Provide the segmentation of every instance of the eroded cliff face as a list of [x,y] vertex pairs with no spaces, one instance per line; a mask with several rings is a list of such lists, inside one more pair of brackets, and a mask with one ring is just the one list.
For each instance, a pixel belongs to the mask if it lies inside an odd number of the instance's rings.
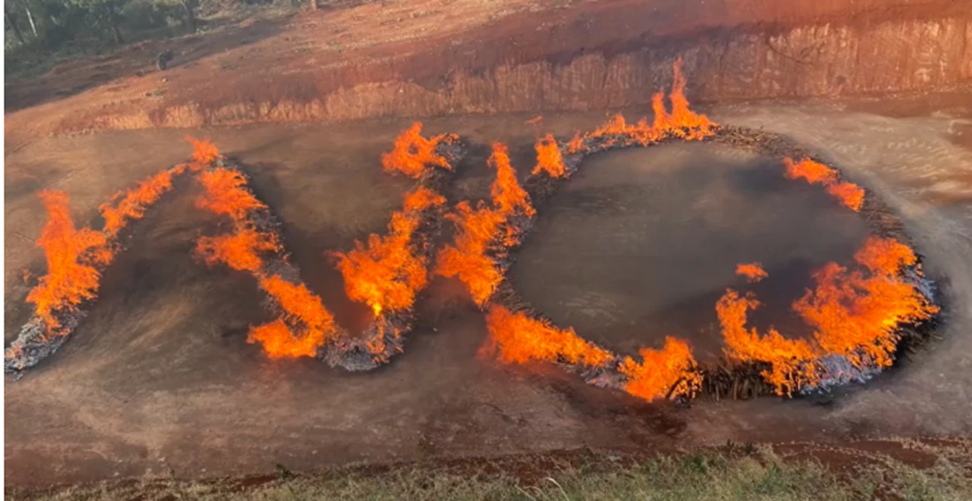
[[[117,80],[82,93],[6,115],[8,129],[27,135],[107,129],[225,125],[260,122],[333,121],[393,116],[594,110],[648,105],[651,94],[670,82],[672,61],[681,55],[689,82],[688,97],[694,102],[785,97],[813,97],[925,90],[972,81],[972,5],[966,0],[780,0],[495,0],[487,5],[477,0],[402,0],[384,5],[377,2],[296,17],[258,41],[234,42],[218,35],[186,37],[175,41],[198,52],[213,44],[228,47],[193,60],[190,56],[170,71]],[[56,70],[44,78],[72,79]]]
[[[708,31],[690,37],[646,39],[641,47],[612,54],[597,50],[585,50],[561,61],[508,62],[477,72],[458,67],[432,84],[412,81],[406,77],[343,86],[317,95],[303,91],[303,98],[289,97],[288,84],[274,82],[268,86],[277,96],[261,100],[258,92],[250,99],[227,103],[223,99],[168,103],[136,110],[101,109],[69,119],[63,124],[70,130],[73,122],[87,127],[114,129],[193,126],[258,122],[347,120],[396,115],[425,116],[458,113],[487,113],[618,108],[648,104],[652,93],[670,81],[672,60],[681,54],[690,83],[690,97],[695,101],[843,95],[931,89],[972,79],[972,22],[967,18],[953,17],[941,19],[903,20],[861,25],[826,23],[784,29]],[[313,75],[296,75],[289,87],[306,89]]]

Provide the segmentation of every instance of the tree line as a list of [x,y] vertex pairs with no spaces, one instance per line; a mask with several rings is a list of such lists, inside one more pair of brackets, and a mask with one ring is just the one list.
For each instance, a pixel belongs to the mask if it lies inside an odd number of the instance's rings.
[[121,44],[129,42],[129,38],[144,38],[145,32],[171,30],[195,32],[198,27],[197,12],[200,0],[4,0],[5,52],[28,49],[47,51],[73,47],[84,51],[87,46],[92,48],[106,44]]

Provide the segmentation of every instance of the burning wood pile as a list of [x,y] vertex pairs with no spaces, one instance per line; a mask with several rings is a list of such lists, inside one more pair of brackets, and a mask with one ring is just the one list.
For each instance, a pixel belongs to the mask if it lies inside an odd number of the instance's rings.
[[[190,172],[205,189],[196,206],[225,218],[226,233],[199,238],[195,253],[210,266],[222,265],[249,274],[264,293],[272,321],[250,328],[248,342],[260,345],[271,359],[313,357],[352,371],[373,369],[403,350],[403,335],[411,329],[415,302],[434,275],[461,280],[474,303],[485,311],[489,336],[480,353],[512,365],[544,360],[564,365],[593,385],[618,389],[645,400],[667,399],[688,400],[702,393],[719,398],[747,398],[765,394],[789,396],[865,379],[891,365],[906,327],[930,321],[940,310],[932,301],[933,289],[900,227],[879,200],[786,139],[773,134],[717,124],[690,109],[684,94],[685,80],[677,60],[667,108],[662,90],[653,96],[654,119],[628,124],[620,113],[596,130],[560,143],[549,133],[536,142],[537,163],[521,186],[504,144],[494,142],[488,164],[496,172],[488,201],[461,201],[450,210],[442,193],[444,181],[463,154],[457,135],[422,136],[419,122],[402,133],[382,159],[384,170],[416,179],[416,187],[404,196],[402,208],[391,215],[386,235],[372,235],[349,251],[331,253],[344,278],[346,296],[371,308],[372,325],[362,333],[350,333],[338,325],[320,298],[301,281],[299,271],[288,259],[278,221],[249,188],[247,177],[220,154],[210,142],[195,141],[192,161],[164,171],[102,204],[103,230],[77,229],[69,216],[67,195],[53,191],[40,194],[50,216],[38,243],[46,252],[49,270],[28,297],[36,312],[5,353],[5,371],[18,374],[57,350],[80,321],[98,289],[100,273],[121,249],[117,235],[173,186],[173,178]],[[857,253],[851,266],[828,263],[813,274],[814,285],[790,309],[815,331],[811,339],[789,339],[770,326],[763,331],[746,325],[748,313],[761,305],[753,293],[729,288],[714,306],[724,340],[724,359],[714,367],[700,365],[687,341],[669,335],[660,348],[642,347],[636,356],[616,354],[583,338],[571,328],[559,328],[521,299],[505,275],[536,214],[536,208],[575,173],[586,156],[611,149],[636,146],[647,147],[673,141],[714,141],[780,158],[784,176],[823,186],[844,207],[867,214],[875,232]],[[736,274],[753,284],[769,276],[759,263],[739,263]],[[455,227],[453,240],[436,250],[433,241],[445,219]]]

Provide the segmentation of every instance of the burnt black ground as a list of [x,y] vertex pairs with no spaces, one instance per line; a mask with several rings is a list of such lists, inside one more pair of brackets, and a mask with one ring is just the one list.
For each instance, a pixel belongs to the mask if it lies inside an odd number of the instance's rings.
[[[715,109],[717,120],[787,133],[838,162],[850,179],[878,192],[904,219],[930,274],[943,277],[953,308],[936,341],[901,368],[824,406],[810,401],[698,402],[690,409],[644,404],[617,392],[593,388],[551,366],[501,367],[475,357],[486,333],[482,315],[461,298],[454,283],[438,281],[420,305],[424,318],[395,363],[367,374],[349,374],[313,361],[271,362],[245,340],[241,327],[264,319],[252,280],[220,269],[208,270],[190,257],[191,241],[202,232],[212,232],[214,222],[192,207],[191,188],[175,194],[134,227],[129,250],[107,274],[101,298],[63,351],[18,382],[5,381],[6,481],[15,484],[65,482],[147,474],[193,476],[272,471],[276,462],[297,470],[357,460],[383,461],[434,456],[486,455],[582,447],[666,449],[732,441],[838,440],[859,436],[968,434],[972,426],[969,399],[972,310],[972,200],[966,175],[972,167],[972,153],[951,141],[955,115],[887,117],[822,106],[804,107],[762,105]],[[350,322],[361,310],[345,301],[340,278],[327,261],[325,251],[349,248],[353,240],[382,229],[411,182],[382,174],[378,158],[407,120],[323,126],[265,126],[189,132],[211,138],[250,169],[256,189],[285,223],[285,237],[304,278],[342,321]],[[45,219],[33,192],[44,186],[67,190],[79,220],[93,219],[97,204],[111,193],[186,157],[182,131],[159,130],[41,139],[7,156],[5,207],[5,330],[8,334],[27,317],[22,269],[42,270],[42,253],[32,245]],[[455,118],[427,121],[427,133],[457,132],[473,143],[472,153],[460,168],[450,199],[485,195],[492,177],[484,162],[489,140],[510,141],[514,165],[523,171],[532,165],[533,128],[522,123],[531,116]],[[563,138],[601,122],[601,115],[547,116],[545,126]],[[591,159],[578,180],[582,194],[585,180],[631,184],[596,175],[599,159]],[[829,202],[806,186],[793,186],[794,204]],[[543,224],[557,225],[554,211],[530,238],[522,257],[542,243]],[[648,154],[621,152],[602,157],[608,163]],[[739,283],[727,271],[718,282],[699,290]],[[686,233],[685,248],[700,250],[691,233]],[[684,186],[704,191],[705,179]],[[692,261],[685,251],[672,257]]]

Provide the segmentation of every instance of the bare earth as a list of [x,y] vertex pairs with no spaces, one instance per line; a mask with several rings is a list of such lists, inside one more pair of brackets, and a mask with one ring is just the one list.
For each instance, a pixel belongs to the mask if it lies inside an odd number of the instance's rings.
[[[583,447],[662,450],[735,441],[831,441],[878,436],[967,436],[972,429],[972,202],[972,151],[960,145],[969,109],[893,117],[819,104],[815,105],[741,105],[707,110],[719,121],[783,132],[817,149],[844,168],[850,179],[880,193],[905,221],[931,276],[941,277],[950,312],[935,341],[896,370],[828,402],[764,399],[748,402],[697,402],[689,409],[645,404],[625,395],[591,387],[547,364],[515,369],[479,359],[475,353],[485,337],[484,317],[464,299],[455,283],[437,281],[420,304],[422,321],[401,355],[391,365],[366,374],[349,374],[310,360],[271,362],[245,340],[245,326],[265,320],[252,279],[195,262],[190,254],[195,237],[215,231],[215,222],[192,207],[193,184],[187,182],[135,226],[128,250],[106,273],[100,299],[72,338],[56,356],[17,382],[5,381],[6,481],[21,485],[145,475],[203,476],[272,470],[277,462],[295,470],[347,462],[500,454]],[[410,183],[382,174],[378,158],[407,120],[307,126],[268,125],[195,131],[153,130],[41,139],[8,153],[5,174],[5,331],[9,337],[27,316],[22,270],[43,271],[43,255],[34,245],[45,215],[33,193],[46,186],[68,191],[78,221],[93,220],[97,204],[111,193],[188,156],[183,134],[211,136],[226,154],[238,158],[253,177],[254,187],[284,221],[287,244],[305,279],[344,323],[352,324],[362,310],[343,299],[342,283],[323,253],[351,247],[353,240],[382,229]],[[629,295],[614,308],[628,322],[649,311],[629,298],[635,293],[660,294],[650,281],[628,290],[600,277],[588,278],[576,268],[577,256],[550,244],[558,240],[581,254],[598,250],[598,228],[626,260],[649,248],[650,266],[633,270],[637,277],[692,275],[686,264],[707,262],[719,252],[690,231],[665,235],[665,220],[649,219],[639,227],[634,217],[660,208],[691,209],[692,197],[728,190],[733,199],[746,192],[752,201],[726,206],[750,217],[721,238],[733,251],[723,258],[728,265],[745,256],[785,264],[802,252],[798,233],[807,233],[805,244],[833,259],[846,259],[860,235],[857,223],[823,207],[827,201],[804,186],[784,186],[763,175],[727,189],[710,161],[720,155],[731,169],[755,169],[759,162],[696,146],[611,154],[589,161],[573,184],[550,203],[512,273],[533,302],[568,300],[571,291],[549,292],[555,285],[591,281],[591,292]],[[451,186],[450,201],[485,195],[492,176],[483,162],[489,140],[508,141],[520,173],[531,167],[533,132],[526,115],[426,120],[426,132],[455,131],[474,146]],[[562,138],[602,121],[600,113],[546,116],[544,126]],[[740,284],[726,271],[693,286],[702,292]],[[548,256],[566,271],[553,278],[527,270]],[[783,198],[780,219],[761,217],[770,201]],[[608,329],[604,338],[627,350],[635,344]],[[618,264],[603,258],[590,261],[595,269],[614,270]],[[636,340],[651,344],[667,333],[652,330]],[[623,196],[602,197],[604,187],[624,185]],[[658,250],[657,239],[671,239],[677,249]],[[781,220],[806,223],[807,229],[781,227]],[[564,323],[584,320],[563,307]],[[603,213],[603,229],[584,220]],[[672,191],[656,199],[652,186]],[[584,198],[608,205],[585,208]],[[584,224],[564,223],[571,213]],[[720,214],[703,206],[697,214]]]

